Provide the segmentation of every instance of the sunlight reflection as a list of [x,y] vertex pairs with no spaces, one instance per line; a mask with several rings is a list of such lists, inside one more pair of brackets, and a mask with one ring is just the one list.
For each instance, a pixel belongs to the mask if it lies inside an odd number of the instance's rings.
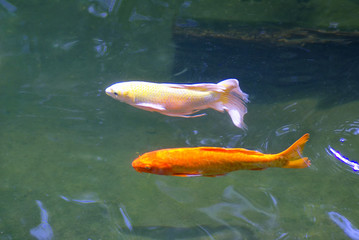
[[88,7],[88,12],[93,15],[97,17],[104,18],[106,18],[113,10],[117,11],[118,8],[122,1],[119,1],[119,5],[116,7],[115,8],[116,2],[116,0],[97,0]]
[[43,206],[42,202],[38,200],[35,201],[40,209],[41,218],[41,222],[37,227],[33,228],[30,230],[30,234],[39,240],[51,240],[53,237],[53,232],[52,228],[48,222],[48,214],[46,210]]
[[202,231],[206,233],[206,235],[210,238],[208,239],[214,240],[213,236],[212,236],[208,230],[204,227],[198,224],[197,223],[198,228],[202,230]]
[[68,51],[78,44],[79,42],[79,40],[71,40],[67,42],[59,40],[55,40],[55,42],[51,45],[55,48],[59,48],[63,50]]
[[328,148],[329,152],[339,160],[352,167],[353,171],[359,171],[359,166],[358,162],[350,160],[343,155],[338,151],[334,149],[330,146],[328,146]]
[[348,219],[336,212],[328,212],[328,214],[332,221],[336,223],[344,232],[347,236],[354,240],[359,240],[359,230],[353,227],[351,223]]
[[86,193],[88,194],[83,194],[78,198],[72,198],[66,197],[62,195],[59,197],[68,202],[74,202],[82,204],[87,204],[98,203],[101,201],[95,193]]
[[128,213],[127,212],[125,205],[121,203],[120,204],[116,204],[108,203],[105,202],[100,206],[106,209],[106,214],[110,223],[109,227],[121,237],[120,239],[124,239],[124,234],[128,234],[130,235],[134,234],[134,230],[139,228],[134,226],[133,227],[132,221]]
[[127,228],[131,231],[133,230],[133,228],[129,217],[126,211],[124,206],[123,206],[119,208],[124,221]]
[[289,125],[285,125],[277,129],[275,133],[276,133],[276,136],[280,136],[284,134],[286,134],[292,132],[296,132],[298,129],[298,124],[287,124]]
[[359,119],[357,120],[352,121],[354,122],[347,121],[343,124],[339,128],[334,131],[337,132],[343,133],[341,132],[349,133],[355,135],[359,135]]

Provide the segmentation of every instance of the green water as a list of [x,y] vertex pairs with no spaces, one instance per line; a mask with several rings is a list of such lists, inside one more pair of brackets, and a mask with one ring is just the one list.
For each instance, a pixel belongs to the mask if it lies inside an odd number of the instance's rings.
[[[256,27],[269,22],[316,28],[335,22],[347,30],[355,31],[358,17],[345,10],[355,10],[359,5],[354,1],[345,1],[340,5],[341,15],[335,9],[334,1],[326,5],[320,1],[290,1],[282,6],[279,0],[270,5],[267,1],[231,1],[220,6],[202,1],[86,1],[10,1],[0,0],[0,240],[11,239],[359,239],[358,181],[359,175],[348,165],[334,157],[329,151],[330,146],[354,161],[359,161],[359,74],[358,41],[349,44],[323,43],[287,46],[204,37],[200,38],[174,34],[173,30],[177,20],[197,26],[198,22],[209,20],[255,22]],[[239,78],[242,90],[249,94],[251,100],[245,120],[249,130],[245,131],[234,127],[228,115],[209,110],[206,117],[191,119],[174,118],[137,109],[112,99],[103,92],[105,88],[118,81],[139,80],[162,82],[215,82],[232,77]],[[240,171],[216,178],[180,178],[141,174],[132,169],[131,162],[141,153],[166,147],[211,146],[240,147],[259,150],[266,153],[276,153],[286,148],[306,132],[312,135],[303,153],[313,162],[308,169],[269,169],[262,171]],[[274,10],[283,7],[280,16]],[[232,17],[238,8],[239,18]],[[268,13],[265,17],[258,8]],[[314,12],[308,13],[311,6]]]

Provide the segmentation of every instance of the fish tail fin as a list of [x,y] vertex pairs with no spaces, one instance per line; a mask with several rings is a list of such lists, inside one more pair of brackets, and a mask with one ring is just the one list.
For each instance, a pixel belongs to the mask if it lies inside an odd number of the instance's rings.
[[246,103],[249,102],[248,98],[248,94],[245,93],[240,89],[239,84],[237,79],[227,79],[216,84],[222,89],[220,99],[211,107],[218,111],[222,112],[226,110],[230,116],[235,126],[246,129],[246,126],[243,121],[243,117],[247,112]]
[[279,154],[281,156],[285,158],[288,162],[287,164],[282,167],[285,168],[305,168],[309,166],[310,166],[310,161],[307,157],[303,157],[302,154],[304,147],[306,143],[309,139],[309,133],[306,133],[294,143],[287,149]]

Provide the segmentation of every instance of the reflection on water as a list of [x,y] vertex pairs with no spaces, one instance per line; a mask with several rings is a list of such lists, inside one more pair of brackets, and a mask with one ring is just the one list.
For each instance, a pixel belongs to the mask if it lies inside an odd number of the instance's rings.
[[89,1],[93,3],[88,7],[88,12],[96,17],[105,18],[114,11],[116,12],[120,6],[122,1],[123,0],[115,1],[117,0],[97,0],[93,1]]
[[48,214],[46,210],[43,206],[42,202],[38,200],[36,200],[36,202],[39,208],[40,208],[41,222],[37,227],[33,228],[30,230],[30,234],[39,240],[51,240],[53,237],[53,231],[48,221]]
[[241,144],[239,144],[242,139],[243,139],[244,135],[229,135],[229,139],[230,138],[227,144],[226,145],[227,148],[233,148],[241,146]]
[[332,221],[338,225],[344,232],[348,237],[354,240],[359,240],[359,231],[357,228],[353,227],[351,223],[348,219],[336,212],[328,212],[328,214]]
[[52,45],[55,49],[58,48],[62,50],[68,51],[72,49],[74,47],[79,43],[79,40],[55,40],[53,44]]
[[0,0],[0,5],[5,8],[8,12],[13,13],[17,10],[16,6],[13,5],[9,2],[5,0]]
[[[196,226],[190,227],[182,227],[160,226],[135,226],[135,232],[137,236],[144,236],[146,240],[149,238],[157,240],[159,239],[163,240],[182,239],[191,239],[195,240],[202,239],[242,239],[240,238],[233,238],[233,234],[231,232],[228,228],[224,226],[220,226],[202,225],[197,224]],[[248,230],[243,228],[243,227],[238,225],[233,227],[247,234],[245,235],[252,237],[251,233],[248,233]],[[254,238],[247,238],[250,239],[256,239]]]
[[189,146],[195,147],[200,146],[212,146],[232,148],[241,147],[245,145],[243,140],[247,133],[243,131],[238,132],[234,131],[234,133],[229,133],[224,136],[219,136],[208,131],[194,129],[190,131],[183,131],[176,133],[175,137],[180,139],[184,139],[185,144]]
[[345,123],[340,125],[338,129],[335,130],[335,132],[344,133],[355,135],[359,135],[359,120],[354,120],[353,122],[347,121],[345,121]]
[[120,207],[119,207],[121,214],[123,218],[125,224],[127,228],[131,231],[133,230],[133,228],[129,217],[126,211],[124,206]]
[[359,166],[358,162],[350,160],[343,155],[338,151],[334,149],[330,146],[328,146],[328,148],[329,152],[339,160],[352,167],[353,171],[359,171]]
[[298,131],[299,126],[297,125],[299,124],[287,124],[289,125],[285,125],[281,127],[275,131],[277,137],[278,136],[279,136],[290,133],[290,132],[294,132]]
[[68,202],[73,202],[83,204],[99,203],[100,201],[96,193],[86,193],[88,194],[83,194],[77,198],[72,198],[66,197],[62,195],[59,195],[61,196],[59,197]]
[[252,201],[234,190],[233,186],[228,186],[223,193],[223,197],[225,201],[220,203],[215,204],[209,207],[202,208],[198,209],[206,214],[210,217],[210,218],[232,230],[233,237],[238,238],[245,238],[248,236],[242,236],[243,232],[232,226],[242,223],[244,228],[253,229],[248,231],[260,232],[271,229],[277,225],[277,218],[278,212],[276,199],[269,192],[267,195],[267,200],[271,207],[264,209],[262,207],[258,207],[253,204]]
[[204,227],[200,225],[197,225],[198,227],[206,233],[209,239],[214,240],[214,239],[210,232]]
[[187,203],[193,201],[193,199],[194,199],[189,190],[189,189],[183,187],[175,186],[171,186],[167,183],[164,181],[158,180],[157,179],[156,184],[159,190],[176,201],[182,203]]
[[111,46],[111,43],[107,43],[103,40],[99,39],[95,39],[93,40],[95,44],[94,48],[96,52],[97,52],[96,57],[102,57],[106,55],[108,51],[108,46]]
[[[0,48],[0,206],[0,233],[0,239],[171,239],[304,239],[307,232],[310,239],[340,239],[344,234],[341,228],[353,237],[357,230],[348,220],[334,211],[341,209],[355,212],[358,206],[357,175],[351,172],[358,169],[358,138],[359,134],[358,103],[358,43],[341,46],[334,44],[310,44],[280,47],[253,42],[221,38],[194,37],[176,34],[174,27],[203,27],[203,21],[195,17],[204,12],[209,25],[233,24],[219,21],[210,14],[219,7],[216,1],[209,7],[205,1],[176,1],[154,0],[149,1],[97,0],[51,1],[22,1],[0,0],[1,39]],[[304,152],[312,161],[312,167],[304,171],[271,169],[267,171],[242,171],[224,178],[206,179],[177,179],[137,174],[130,165],[137,153],[160,148],[211,145],[222,147],[240,147],[272,153],[284,149],[306,131],[312,134]],[[130,108],[108,99],[103,90],[112,83],[129,79],[164,82],[217,82],[224,78],[238,77],[251,98],[245,121],[249,131],[234,129],[228,116],[211,110],[206,112],[208,117],[186,120],[161,116]],[[231,1],[232,5],[242,4],[254,10],[264,2],[271,9],[271,1]],[[324,1],[298,1],[305,5]],[[194,8],[199,2],[202,8]]]
[[[81,214],[76,217],[75,222],[77,222],[77,219],[82,217],[82,215],[85,215],[85,218],[91,217],[91,212],[95,210],[99,210],[101,214],[97,216],[98,221],[101,219],[104,223],[106,227],[112,230],[112,236],[121,236],[124,234],[128,235],[132,235],[132,232],[137,228],[133,226],[132,221],[128,213],[124,204],[120,203],[113,203],[107,202],[99,198],[96,193],[84,193],[72,198],[73,197],[67,197],[63,195],[59,195],[59,197],[67,202],[76,204],[75,210],[79,208],[77,207],[81,207]],[[94,233],[89,232],[85,235],[90,237]],[[92,239],[91,237],[87,239]],[[99,233],[95,233],[97,235]]]

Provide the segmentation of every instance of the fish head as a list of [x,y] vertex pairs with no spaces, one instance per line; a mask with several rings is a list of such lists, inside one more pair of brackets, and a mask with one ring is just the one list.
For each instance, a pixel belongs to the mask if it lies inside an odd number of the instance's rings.
[[136,171],[140,172],[156,174],[161,175],[172,175],[172,170],[171,165],[167,163],[158,159],[156,155],[156,151],[152,152],[149,152],[144,154],[140,156],[132,162],[132,166]]
[[130,92],[130,87],[128,83],[126,82],[122,82],[111,85],[107,88],[106,89],[105,91],[107,95],[122,102],[128,102],[128,101],[130,98],[129,94]]

